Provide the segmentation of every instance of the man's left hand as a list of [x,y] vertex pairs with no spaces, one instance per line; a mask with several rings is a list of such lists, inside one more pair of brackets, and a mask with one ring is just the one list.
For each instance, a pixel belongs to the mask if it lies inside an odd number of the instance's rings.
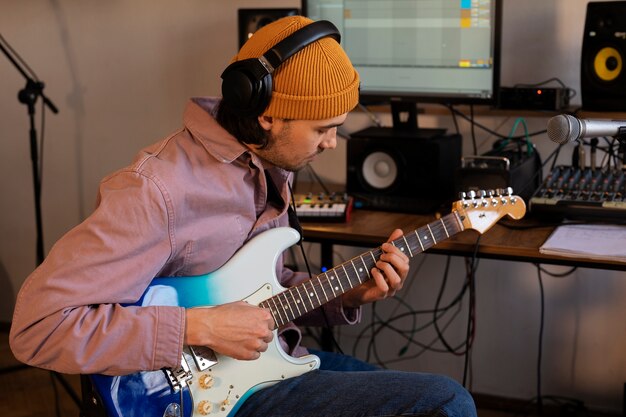
[[401,237],[404,233],[399,229],[395,229],[389,237],[386,243],[381,246],[383,252],[380,258],[370,272],[372,279],[365,282],[359,286],[345,293],[342,298],[343,306],[350,308],[355,308],[361,305],[384,299],[393,296],[401,289],[408,274],[409,268],[409,258],[398,248],[389,242]]

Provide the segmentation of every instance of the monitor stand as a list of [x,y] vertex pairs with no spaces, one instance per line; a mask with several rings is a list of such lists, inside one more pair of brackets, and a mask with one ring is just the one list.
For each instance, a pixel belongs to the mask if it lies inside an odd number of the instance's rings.
[[446,134],[446,128],[419,128],[418,119],[418,103],[414,100],[391,100],[391,109],[393,125],[392,129],[396,136],[409,136],[427,139]]
[[351,136],[358,137],[383,138],[424,139],[432,139],[444,136],[446,133],[446,128],[419,128],[418,123],[418,110],[417,101],[413,100],[391,100],[391,110],[393,123],[393,127],[370,127],[352,134]]

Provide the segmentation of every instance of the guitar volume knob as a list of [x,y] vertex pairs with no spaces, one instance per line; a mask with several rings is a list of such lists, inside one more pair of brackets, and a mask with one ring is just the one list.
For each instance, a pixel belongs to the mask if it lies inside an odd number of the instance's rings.
[[213,407],[212,403],[208,401],[204,400],[198,404],[198,412],[202,415],[207,415],[212,412]]
[[204,374],[199,377],[199,381],[198,381],[201,388],[206,389],[212,388],[214,384],[214,377],[208,374]]

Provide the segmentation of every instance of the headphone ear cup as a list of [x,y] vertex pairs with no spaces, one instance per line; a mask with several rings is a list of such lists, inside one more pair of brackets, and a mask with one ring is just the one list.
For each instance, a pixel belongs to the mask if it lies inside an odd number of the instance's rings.
[[241,61],[235,62],[227,67],[221,75],[222,80],[222,95],[224,103],[229,107],[238,113],[244,116],[257,116],[261,114],[269,104],[272,88],[272,79],[271,75],[260,63],[257,59],[249,59]]

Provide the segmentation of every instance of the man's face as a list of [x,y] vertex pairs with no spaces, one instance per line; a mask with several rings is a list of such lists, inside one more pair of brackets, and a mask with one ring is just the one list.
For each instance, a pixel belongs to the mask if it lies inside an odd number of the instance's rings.
[[347,113],[330,119],[316,120],[284,120],[266,116],[259,116],[259,122],[264,129],[268,131],[269,137],[268,145],[263,150],[253,145],[249,146],[258,156],[281,168],[291,171],[300,170],[315,159],[316,155],[327,149],[334,149],[336,145],[336,135],[337,127],[343,124],[347,117]]

